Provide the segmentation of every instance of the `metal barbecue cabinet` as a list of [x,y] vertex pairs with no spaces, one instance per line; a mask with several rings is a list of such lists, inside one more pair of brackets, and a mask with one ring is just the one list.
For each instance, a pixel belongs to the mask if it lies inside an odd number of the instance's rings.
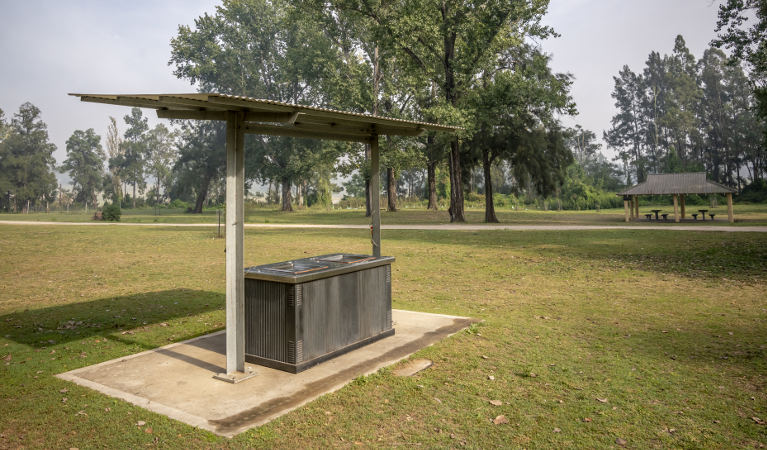
[[253,267],[245,268],[245,361],[293,373],[297,373],[326,360],[393,334],[391,298],[391,265],[393,257],[337,253]]

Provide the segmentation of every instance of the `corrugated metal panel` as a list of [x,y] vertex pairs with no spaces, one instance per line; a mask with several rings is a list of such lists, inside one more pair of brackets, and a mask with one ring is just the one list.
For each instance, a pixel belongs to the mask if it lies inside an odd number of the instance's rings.
[[698,172],[696,173],[664,174],[650,174],[646,181],[618,194],[619,195],[653,195],[676,194],[700,194],[733,193],[737,191],[711,181],[707,181],[705,172]]
[[94,94],[72,93],[68,95],[79,97],[82,101],[159,109],[176,110],[196,110],[223,111],[232,110],[258,112],[297,112],[309,118],[323,119],[319,121],[329,123],[327,119],[336,119],[361,124],[391,126],[393,133],[380,132],[379,134],[396,134],[396,128],[416,129],[420,128],[438,131],[455,131],[463,128],[418,121],[390,118],[360,113],[340,111],[321,107],[292,104],[278,101],[215,93],[146,94]]
[[[246,358],[256,356],[248,360],[284,370],[301,371],[301,364],[308,364],[348,348],[392,332],[391,309],[391,264],[386,264],[316,280],[296,284],[246,278]],[[258,361],[260,357],[271,361]]]
[[245,283],[245,317],[250,323],[246,325],[246,353],[256,354],[269,359],[284,361],[288,359],[288,349],[287,340],[291,338],[287,332],[286,327],[292,326],[293,321],[286,320],[288,315],[288,290],[292,291],[294,287],[274,282],[263,281],[258,283]]

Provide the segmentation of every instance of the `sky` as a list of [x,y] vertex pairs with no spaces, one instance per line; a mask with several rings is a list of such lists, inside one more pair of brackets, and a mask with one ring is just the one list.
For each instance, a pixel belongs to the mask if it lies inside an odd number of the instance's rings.
[[[106,1],[84,0],[0,0],[0,106],[8,120],[27,100],[40,108],[51,140],[58,147],[54,155],[60,164],[65,158],[66,141],[74,130],[92,128],[105,139],[110,116],[114,116],[124,131],[123,117],[129,112],[126,107],[81,103],[66,93],[127,93],[194,92],[194,87],[184,80],[177,79],[168,65],[171,38],[176,36],[179,24],[192,25],[195,19],[206,12],[212,13],[219,2],[210,0],[114,0]],[[553,27],[562,37],[539,42],[551,57],[554,71],[573,74],[575,80],[571,91],[579,111],[578,117],[562,119],[568,125],[579,124],[600,136],[609,126],[614,110],[612,97],[613,78],[624,64],[640,72],[650,52],[671,53],[676,35],[682,34],[694,55],[699,58],[714,35],[718,4],[717,0],[552,0],[544,23]],[[147,114],[151,126],[158,121],[153,114]]]

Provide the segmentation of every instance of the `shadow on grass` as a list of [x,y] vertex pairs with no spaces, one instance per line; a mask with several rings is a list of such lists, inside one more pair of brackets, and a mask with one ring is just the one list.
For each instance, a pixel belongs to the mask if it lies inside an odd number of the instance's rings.
[[501,248],[529,255],[539,263],[544,265],[546,260],[563,259],[572,262],[563,270],[579,270],[583,263],[590,260],[603,263],[615,268],[655,272],[699,279],[716,279],[727,278],[750,281],[764,280],[767,276],[767,233],[738,233],[628,230],[566,231],[477,231],[437,232],[410,230],[396,231],[387,229],[382,243],[383,253],[387,255],[387,242],[397,243],[413,241],[438,245],[459,246],[478,250]]
[[763,344],[767,336],[767,327],[762,326],[750,327],[738,327],[723,317],[721,321],[715,320],[691,323],[684,320],[654,326],[649,329],[645,328],[632,330],[621,328],[609,327],[604,330],[598,340],[609,343],[610,351],[634,355],[646,355],[659,366],[664,365],[672,366],[678,364],[703,366],[707,368],[738,366],[758,374],[767,371],[767,349]]
[[225,302],[225,296],[220,293],[195,290],[175,289],[74,303],[12,313],[0,317],[0,334],[18,343],[38,348],[82,339],[92,336],[127,329],[158,324],[181,317],[192,316],[222,308]]

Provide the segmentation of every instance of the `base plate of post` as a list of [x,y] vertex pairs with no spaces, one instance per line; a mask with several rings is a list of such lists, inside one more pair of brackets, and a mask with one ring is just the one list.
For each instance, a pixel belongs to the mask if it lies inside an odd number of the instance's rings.
[[213,376],[213,378],[219,380],[234,384],[242,382],[255,376],[256,373],[253,367],[247,366],[244,372],[237,371],[229,373],[219,373]]

